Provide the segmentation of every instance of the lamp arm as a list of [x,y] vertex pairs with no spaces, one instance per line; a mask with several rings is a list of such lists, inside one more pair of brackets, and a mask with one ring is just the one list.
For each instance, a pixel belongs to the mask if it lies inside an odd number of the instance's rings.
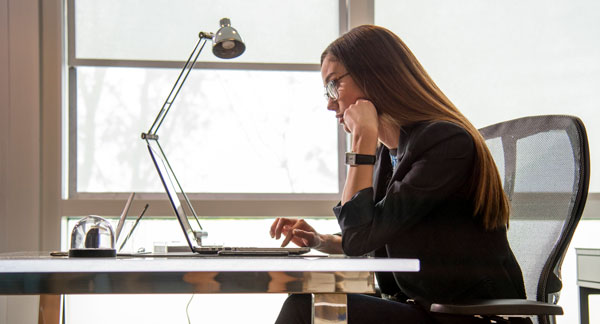
[[142,139],[158,139],[157,131],[162,124],[173,103],[197,60],[205,44],[207,39],[211,39],[214,37],[214,33],[201,32],[199,34],[199,38],[194,48],[182,69],[174,85],[150,128],[147,133],[142,133]]

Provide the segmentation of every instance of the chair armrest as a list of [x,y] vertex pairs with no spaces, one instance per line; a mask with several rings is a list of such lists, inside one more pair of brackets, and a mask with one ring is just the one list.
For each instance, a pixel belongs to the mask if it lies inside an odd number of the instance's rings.
[[429,310],[434,313],[441,313],[461,315],[486,315],[509,316],[517,316],[521,315],[525,316],[536,315],[563,315],[563,308],[554,304],[535,301],[522,299],[497,299],[493,300],[480,300],[462,304],[442,304],[432,303]]

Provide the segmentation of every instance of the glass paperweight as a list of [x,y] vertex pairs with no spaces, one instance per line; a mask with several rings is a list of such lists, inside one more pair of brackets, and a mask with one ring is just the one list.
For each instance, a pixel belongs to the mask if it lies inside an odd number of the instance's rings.
[[83,218],[76,223],[71,234],[71,247],[69,251],[69,257],[116,257],[115,240],[115,236],[113,228],[109,221],[99,216],[91,215]]

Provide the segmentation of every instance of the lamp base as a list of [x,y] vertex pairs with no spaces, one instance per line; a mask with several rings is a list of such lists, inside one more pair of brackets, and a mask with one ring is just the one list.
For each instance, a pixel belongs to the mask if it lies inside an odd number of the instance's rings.
[[109,249],[93,248],[88,249],[69,249],[69,257],[95,258],[116,257],[116,249]]

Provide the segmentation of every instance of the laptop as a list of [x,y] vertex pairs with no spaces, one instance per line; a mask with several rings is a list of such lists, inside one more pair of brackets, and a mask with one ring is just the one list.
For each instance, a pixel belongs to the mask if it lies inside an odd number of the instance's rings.
[[[175,175],[159,143],[156,139],[146,139],[148,150],[163,185],[176,217],[179,222],[191,252],[202,255],[219,255],[224,256],[231,255],[254,256],[281,256],[300,255],[310,251],[310,247],[288,247],[284,248],[280,247],[243,247],[211,246],[202,244],[202,238],[207,236],[207,232],[203,230],[198,217]],[[183,204],[178,194],[179,194],[185,199]],[[193,218],[191,224],[188,218]]]

